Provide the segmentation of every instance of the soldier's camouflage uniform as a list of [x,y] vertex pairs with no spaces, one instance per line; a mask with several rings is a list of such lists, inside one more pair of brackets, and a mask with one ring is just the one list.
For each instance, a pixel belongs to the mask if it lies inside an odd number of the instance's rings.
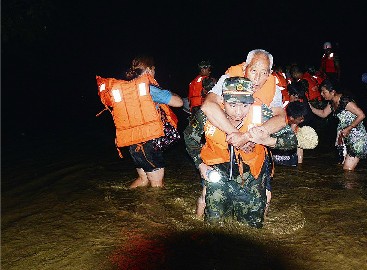
[[[235,158],[234,163],[231,181],[229,178],[230,162],[219,164],[211,166],[221,173],[221,181],[216,183],[205,181],[206,189],[206,199],[205,220],[210,223],[214,224],[223,222],[228,218],[233,217],[240,222],[246,223],[252,227],[261,228],[263,224],[266,201],[266,192],[265,185],[270,179],[273,166],[271,156],[267,154],[258,179],[255,179],[251,173],[248,165],[243,162],[243,174],[241,178]],[[204,128],[207,118],[200,109],[191,120],[184,132],[184,138],[187,152],[192,158],[197,168],[202,162],[200,155],[201,149],[205,142],[201,141],[204,133]],[[278,149],[289,150],[297,147],[297,140],[295,134],[288,125],[270,136],[277,138],[276,144],[274,148]],[[272,116],[272,112],[266,105],[262,105],[262,118],[264,122]]]

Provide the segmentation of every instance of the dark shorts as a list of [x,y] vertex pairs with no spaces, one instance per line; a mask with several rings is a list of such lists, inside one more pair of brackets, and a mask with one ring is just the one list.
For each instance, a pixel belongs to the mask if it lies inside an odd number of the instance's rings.
[[136,144],[129,146],[129,151],[130,153],[136,168],[141,168],[146,172],[151,172],[157,169],[166,167],[165,166],[165,164],[163,156],[163,152],[160,150],[156,150],[154,149],[152,141],[148,141],[140,144]]
[[286,151],[276,150],[272,150],[272,154],[273,160],[276,165],[291,166],[297,166],[298,162],[298,157],[296,152],[294,151]]

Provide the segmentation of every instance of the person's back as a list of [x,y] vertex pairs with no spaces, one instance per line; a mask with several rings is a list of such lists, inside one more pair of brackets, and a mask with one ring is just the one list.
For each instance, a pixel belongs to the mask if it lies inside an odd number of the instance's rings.
[[[153,57],[140,56],[133,59],[130,70],[126,73],[127,80],[119,80],[112,78],[106,78],[96,77],[99,90],[99,94],[103,103],[111,113],[113,117],[116,129],[116,137],[115,142],[121,158],[121,148],[127,146],[136,168],[138,175],[137,179],[130,185],[130,188],[145,186],[149,184],[153,187],[163,187],[164,170],[165,164],[163,156],[163,150],[156,147],[155,140],[164,137],[165,135],[160,109],[166,108],[167,122],[175,118],[174,112],[170,110],[168,106],[179,107],[183,105],[182,99],[177,95],[168,90],[161,89],[154,78],[155,74],[155,67]],[[111,111],[108,107],[112,107]]]

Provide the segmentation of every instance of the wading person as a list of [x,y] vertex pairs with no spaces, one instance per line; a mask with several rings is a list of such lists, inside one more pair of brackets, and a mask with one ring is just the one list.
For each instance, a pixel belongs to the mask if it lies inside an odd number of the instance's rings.
[[256,49],[249,52],[247,56],[246,62],[229,68],[224,76],[222,75],[218,82],[208,94],[201,108],[213,125],[224,131],[227,135],[227,142],[238,148],[245,146],[248,141],[249,143],[249,132],[242,133],[232,126],[222,109],[220,108],[223,82],[227,78],[237,76],[248,78],[252,81],[253,85],[255,104],[266,104],[272,111],[273,116],[262,126],[263,130],[269,134],[276,132],[286,125],[286,114],[283,108],[281,89],[276,84],[275,77],[271,73],[273,62],[273,56],[265,50],[260,49]]
[[[229,145],[226,140],[226,133],[213,125],[201,110],[197,112],[184,132],[186,148],[205,181],[206,190],[205,199],[206,206],[205,211],[205,220],[212,224],[219,224],[227,218],[233,218],[252,227],[261,228],[263,224],[266,204],[266,183],[271,176],[271,159],[267,146],[284,149],[291,149],[296,147],[297,141],[295,136],[290,127],[286,126],[279,135],[271,136],[260,127],[255,126],[259,118],[266,122],[273,112],[265,106],[251,107],[254,102],[253,91],[253,85],[250,80],[240,77],[231,77],[223,80],[223,95],[221,99],[221,110],[232,126],[240,132],[248,132],[251,140],[254,144],[252,148],[245,151]],[[205,134],[205,143],[203,144],[201,138]]]
[[[304,102],[298,101],[294,101],[287,104],[286,110],[288,122],[294,132],[297,133],[300,124],[304,121],[309,109],[308,108],[308,104]],[[277,149],[272,150],[272,155],[274,163],[278,165],[292,166],[296,166],[300,163],[303,163],[303,149],[298,147],[297,149],[293,149],[289,151],[279,150],[275,150]]]
[[[273,57],[269,52],[261,49],[254,49],[248,53],[246,61],[235,66],[230,67],[208,94],[201,108],[204,113],[212,124],[227,134],[226,141],[235,147],[244,150],[253,148],[253,144],[250,140],[249,132],[242,132],[237,130],[229,121],[220,106],[221,102],[222,88],[223,83],[226,78],[238,76],[247,78],[251,80],[253,84],[254,98],[255,105],[264,105],[271,109],[272,113],[272,117],[265,123],[261,127],[264,133],[271,134],[280,130],[286,125],[286,114],[283,105],[281,88],[276,85],[276,78],[272,75]],[[269,204],[271,199],[270,184],[271,178],[268,181],[267,195]],[[269,168],[271,171],[273,168]]]
[[[173,123],[176,118],[174,114],[167,106],[180,107],[183,105],[182,99],[177,95],[167,90],[161,89],[154,78],[155,74],[155,68],[153,58],[145,56],[135,57],[130,68],[126,75],[128,81],[97,77],[97,82],[99,89],[99,94],[107,109],[112,108],[112,113],[116,129],[116,145],[120,151],[122,147],[128,146],[129,150],[137,171],[138,175],[137,179],[130,185],[130,189],[143,186],[162,187],[163,183],[165,162],[163,156],[163,151],[156,146],[156,140],[164,135],[162,116],[164,112],[168,122],[170,120],[172,125],[177,125],[177,122]],[[159,105],[165,104],[169,106]]]
[[339,120],[337,128],[337,140],[336,144],[345,145],[346,147],[346,155],[344,159],[343,166],[343,170],[354,170],[360,159],[366,158],[367,154],[367,135],[366,130],[363,124],[363,120],[365,116],[364,112],[359,108],[355,101],[348,96],[342,93],[340,86],[337,82],[326,79],[320,86],[321,90],[321,94],[324,99],[328,101],[327,105],[323,110],[314,108],[310,105],[312,112],[318,116],[324,118],[331,114]]

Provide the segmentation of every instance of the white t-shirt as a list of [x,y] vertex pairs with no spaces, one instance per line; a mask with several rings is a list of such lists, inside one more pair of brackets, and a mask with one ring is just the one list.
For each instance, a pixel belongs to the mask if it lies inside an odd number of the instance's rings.
[[[276,89],[274,97],[271,103],[270,104],[270,108],[279,107],[283,107],[282,99],[282,95],[280,87],[276,85]],[[213,93],[217,95],[222,96],[222,86],[224,82],[225,79],[231,77],[228,75],[222,75],[219,79],[215,85],[209,92],[209,93]]]

